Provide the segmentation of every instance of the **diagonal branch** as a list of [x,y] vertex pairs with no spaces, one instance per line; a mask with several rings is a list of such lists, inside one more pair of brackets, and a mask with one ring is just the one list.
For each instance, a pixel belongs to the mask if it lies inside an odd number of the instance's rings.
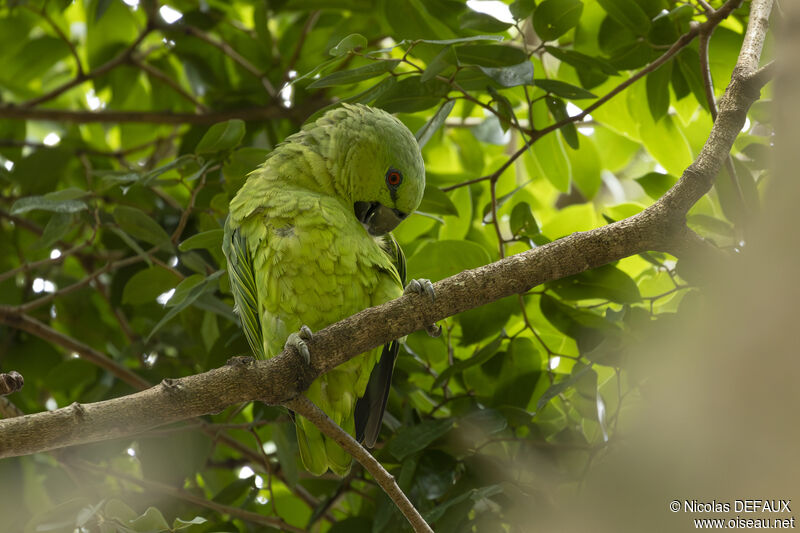
[[394,502],[407,519],[416,532],[426,532],[433,533],[433,531],[398,486],[395,480],[369,452],[334,422],[312,402],[306,396],[301,395],[285,404],[286,407],[301,415],[313,423],[322,433],[331,438],[359,462],[372,476]]

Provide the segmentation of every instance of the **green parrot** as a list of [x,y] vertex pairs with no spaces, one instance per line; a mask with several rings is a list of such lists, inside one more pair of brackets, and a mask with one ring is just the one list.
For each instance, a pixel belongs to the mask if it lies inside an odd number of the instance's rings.
[[[397,119],[384,111],[366,106],[342,104],[281,143],[249,177],[230,204],[223,245],[236,307],[247,339],[257,359],[272,357],[292,343],[308,361],[308,350],[305,344],[312,332],[364,309],[397,298],[404,292],[405,257],[389,232],[418,207],[425,187],[424,163],[414,135]],[[371,448],[378,437],[399,345],[396,341],[347,361],[316,380],[305,394],[342,428]],[[318,476],[330,469],[341,477],[350,470],[351,456],[304,418],[297,416],[295,422],[300,454],[306,469]],[[434,295],[429,280],[413,280],[405,290]]]

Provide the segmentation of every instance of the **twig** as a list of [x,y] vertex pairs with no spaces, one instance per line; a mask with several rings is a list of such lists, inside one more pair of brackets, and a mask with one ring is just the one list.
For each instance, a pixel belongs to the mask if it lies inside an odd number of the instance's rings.
[[357,460],[372,476],[394,502],[412,526],[416,532],[426,532],[433,533],[433,531],[398,486],[393,476],[388,473],[379,462],[346,432],[337,425],[323,412],[305,396],[300,395],[295,399],[285,403],[286,407],[301,415],[310,421],[324,434],[332,439]]
[[148,382],[130,370],[110,358],[79,341],[65,335],[29,316],[19,312],[7,306],[0,306],[0,323],[25,331],[66,349],[78,353],[81,357],[106,370],[123,381],[140,390],[151,386]]
[[208,107],[187,91],[175,80],[146,62],[134,57],[130,58],[131,63],[149,74],[153,77],[158,79],[171,88],[179,95],[193,104],[197,110],[204,113],[209,111]]
[[42,6],[41,10],[37,10],[23,2],[20,6],[43,17],[58,36],[68,47],[75,61],[77,70],[78,76],[83,76],[84,72],[81,61],[74,44],[64,33],[61,29],[46,12],[46,4]]
[[31,271],[47,265],[59,263],[71,255],[76,253],[87,246],[89,242],[84,242],[73,247],[63,252],[57,257],[44,259],[30,263],[25,263],[15,268],[0,274],[0,282],[13,276],[20,272]]
[[260,70],[241,55],[226,42],[218,40],[214,38],[195,27],[190,25],[168,25],[158,24],[159,29],[163,31],[182,31],[203,41],[218,49],[254,76],[259,79],[267,92],[271,97],[275,97],[277,93],[274,87],[269,80],[264,72]]
[[294,69],[294,67],[298,59],[308,35],[320,17],[321,11],[318,10],[311,13],[308,17],[302,29],[296,45],[292,54],[287,64],[283,80],[284,84],[290,80],[289,72]]
[[131,56],[139,45],[152,30],[149,26],[141,32],[133,43],[115,57],[89,73],[85,73],[81,70],[73,79],[40,96],[27,101],[19,105],[23,109],[28,109],[55,98],[72,88],[90,79],[97,77],[106,73],[129,60]]

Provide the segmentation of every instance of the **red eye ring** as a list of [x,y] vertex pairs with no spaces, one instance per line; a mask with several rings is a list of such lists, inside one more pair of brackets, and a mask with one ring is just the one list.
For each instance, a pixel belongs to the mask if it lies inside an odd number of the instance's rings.
[[402,174],[397,169],[390,168],[386,175],[386,182],[389,186],[394,188],[399,186],[402,182],[403,178]]

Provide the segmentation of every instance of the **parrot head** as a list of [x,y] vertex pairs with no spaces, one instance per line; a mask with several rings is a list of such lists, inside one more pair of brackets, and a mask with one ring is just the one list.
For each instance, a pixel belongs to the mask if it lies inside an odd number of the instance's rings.
[[378,236],[390,232],[419,206],[425,187],[425,172],[423,160],[415,137],[401,121],[383,110],[358,104],[354,105],[344,104],[343,106],[326,114],[335,125],[336,133],[331,136],[334,151],[339,154],[338,169],[334,174],[347,203],[353,206],[354,215],[371,235]]

